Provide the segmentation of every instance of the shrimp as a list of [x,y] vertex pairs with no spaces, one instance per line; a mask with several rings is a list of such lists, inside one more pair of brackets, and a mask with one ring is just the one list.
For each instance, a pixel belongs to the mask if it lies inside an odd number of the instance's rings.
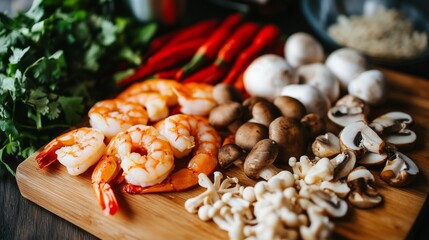
[[117,98],[124,99],[128,101],[136,102],[145,106],[149,114],[149,117],[152,122],[155,122],[164,118],[168,116],[168,107],[177,105],[177,97],[172,88],[182,85],[174,80],[156,79],[151,79],[138,83],[132,85],[119,94]]
[[148,121],[148,114],[146,110],[138,104],[129,102],[123,100],[115,99],[111,99],[98,102],[89,110],[88,114],[91,127],[100,130],[106,137],[108,141],[114,136],[120,132],[125,130],[132,126],[137,124],[141,124],[145,125]]
[[212,174],[217,165],[217,157],[221,142],[221,139],[216,130],[211,126],[205,118],[198,116],[187,115],[181,114],[177,114],[169,117],[161,122],[156,124],[160,131],[168,140],[176,157],[181,158],[192,150],[192,156],[186,168],[177,171],[161,183],[148,187],[143,187],[128,185],[125,188],[126,191],[132,193],[148,193],[157,192],[178,191],[185,190],[198,184],[198,173]]
[[102,159],[97,165],[92,175],[92,184],[97,197],[103,210],[106,215],[113,215],[119,209],[116,199],[110,185],[120,181],[119,175],[122,171],[123,178],[127,183],[134,186],[145,187],[151,186],[160,183],[167,178],[174,168],[174,156],[169,143],[165,137],[161,135],[157,129],[151,126],[140,125],[136,125],[116,135],[110,142]]
[[92,128],[82,127],[63,134],[56,138],[46,145],[42,151],[36,156],[36,160],[40,169],[48,166],[57,160],[66,167],[69,174],[74,175],[78,175],[84,172],[101,158],[106,147],[104,140],[105,137],[101,131]]
[[155,92],[143,92],[138,94],[132,95],[121,94],[116,98],[125,100],[130,102],[137,103],[142,105],[146,108],[149,118],[151,122],[155,122],[165,118],[169,115],[169,111],[167,103],[167,99],[160,94]]
[[199,83],[188,83],[172,88],[177,95],[179,104],[181,108],[181,112],[187,114],[204,116],[209,114],[212,109],[216,106],[216,102],[213,97],[213,86],[209,84]]

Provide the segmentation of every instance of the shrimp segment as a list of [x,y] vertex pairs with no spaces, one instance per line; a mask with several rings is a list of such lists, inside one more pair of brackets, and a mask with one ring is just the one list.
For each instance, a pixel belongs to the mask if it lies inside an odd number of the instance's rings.
[[50,142],[44,148],[36,157],[39,168],[43,168],[51,164],[57,160],[66,167],[69,174],[74,175],[78,175],[86,171],[89,167],[93,165],[101,158],[106,147],[104,143],[104,136],[102,132],[91,128],[83,127],[71,131],[61,135]]
[[173,106],[177,104],[177,97],[173,90],[174,87],[180,86],[180,84],[173,80],[156,79],[152,79],[137,83],[133,84],[116,97],[120,99],[123,99],[141,104],[146,107],[147,111],[148,111],[150,120],[154,122],[158,121],[168,116],[168,107]]
[[173,174],[161,183],[153,186],[147,187],[136,186],[128,184],[125,188],[126,191],[132,193],[150,193],[157,192],[178,191],[185,190],[198,184],[198,173],[204,173],[208,175],[212,173],[216,167],[217,163],[217,155],[220,147],[221,139],[216,130],[210,126],[207,120],[203,117],[186,115],[182,114],[177,114],[167,118],[161,123],[156,126],[161,129],[161,133],[167,138],[175,152],[179,157],[183,157],[183,154],[189,152],[192,147],[192,157],[185,169],[181,169]]
[[88,114],[91,127],[98,129],[105,135],[108,140],[120,132],[125,130],[134,125],[139,124],[146,124],[148,121],[148,114],[144,108],[137,104],[117,99],[110,99],[98,102],[90,109]]
[[167,140],[160,134],[158,130],[151,126],[137,125],[114,136],[106,149],[104,156],[97,165],[92,175],[92,183],[94,190],[103,212],[107,215],[112,215],[116,213],[119,207],[111,185],[120,182],[124,179],[128,183],[146,187],[152,185],[162,182],[170,173],[174,168],[174,157],[170,146]]
[[172,88],[177,95],[179,104],[181,108],[181,112],[187,114],[204,116],[209,114],[211,110],[216,106],[216,102],[213,97],[213,86],[209,84],[199,83],[189,83],[181,85]]

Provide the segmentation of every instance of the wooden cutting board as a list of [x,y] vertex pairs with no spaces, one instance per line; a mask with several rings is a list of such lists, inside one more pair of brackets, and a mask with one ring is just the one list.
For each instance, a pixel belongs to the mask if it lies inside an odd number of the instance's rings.
[[[90,172],[79,176],[69,176],[62,165],[56,163],[46,169],[41,170],[36,166],[35,153],[18,166],[16,177],[22,196],[102,239],[228,239],[227,233],[221,230],[212,222],[201,222],[196,215],[188,213],[183,207],[185,200],[200,193],[205,189],[198,187],[185,192],[139,195],[131,195],[123,192],[118,188],[114,188],[121,210],[114,216],[106,216],[102,213],[92,189],[90,182]],[[376,186],[385,199],[382,206],[374,209],[364,210],[353,208],[345,218],[335,220],[336,227],[335,232],[338,237],[366,239],[404,239],[408,234],[422,208],[429,191],[429,81],[389,71],[383,70],[390,83],[389,99],[387,103],[380,107],[371,109],[371,118],[380,114],[395,110],[407,112],[412,115],[415,120],[414,130],[418,135],[418,142],[416,148],[405,153],[415,160],[421,171],[411,186],[403,188],[394,188],[387,185],[378,178],[379,169],[372,169],[376,179]],[[228,175],[237,176],[247,184],[253,184],[236,169],[232,169],[223,173]]]

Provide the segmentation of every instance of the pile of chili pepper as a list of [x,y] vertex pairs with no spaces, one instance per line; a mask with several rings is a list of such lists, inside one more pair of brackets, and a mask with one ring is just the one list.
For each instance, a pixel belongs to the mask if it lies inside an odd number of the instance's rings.
[[275,51],[281,43],[279,29],[273,24],[261,25],[253,22],[245,21],[242,15],[237,13],[229,16],[221,22],[214,20],[205,20],[184,28],[166,33],[154,39],[151,43],[143,60],[143,64],[137,68],[133,74],[121,80],[118,85],[122,86],[148,78],[175,79],[182,82],[199,82],[213,84],[221,82],[232,84],[244,92],[242,77],[243,72],[254,59],[265,53]]

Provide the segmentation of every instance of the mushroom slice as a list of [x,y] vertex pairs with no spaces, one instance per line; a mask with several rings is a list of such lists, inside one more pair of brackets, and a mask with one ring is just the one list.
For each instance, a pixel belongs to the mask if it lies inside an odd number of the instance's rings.
[[322,158],[325,157],[330,157],[339,153],[340,153],[340,147],[339,138],[335,135],[332,133],[328,132],[327,134],[321,135],[317,137],[316,138],[312,145],[312,150],[315,156]]
[[363,156],[358,162],[360,164],[366,166],[372,166],[379,165],[385,162],[387,158],[387,154],[385,153],[380,153],[366,152]]
[[369,208],[374,207],[378,205],[382,202],[382,197],[372,185],[374,181],[374,177],[369,170],[362,166],[361,166],[354,169],[347,177],[347,181],[351,189],[348,199],[352,205],[361,208]]
[[386,164],[384,168],[380,174],[381,179],[387,183],[392,186],[399,187],[404,186],[410,183],[419,172],[419,170],[417,166],[410,158],[403,154],[393,149],[389,154]]
[[365,149],[371,152],[380,153],[384,146],[384,142],[365,122],[359,121],[360,122],[355,122],[347,125],[341,132],[339,137],[340,139],[340,146],[344,149],[349,149],[354,151],[359,154]]
[[346,95],[338,100],[335,106],[331,108],[328,112],[328,117],[331,121],[340,126],[344,127],[353,122],[362,121],[366,122],[366,117],[369,111],[368,105],[362,100],[357,97],[350,95]]
[[330,162],[334,167],[334,179],[337,180],[347,176],[353,169],[355,167],[356,161],[356,156],[353,151],[349,151],[347,150],[339,154],[334,158],[330,160]]
[[323,181],[320,185],[321,188],[325,190],[333,191],[335,194],[341,198],[345,198],[350,191],[350,189],[347,184],[345,180],[339,180],[334,182],[330,181]]
[[343,217],[347,213],[348,207],[346,202],[338,197],[335,193],[321,190],[315,190],[310,193],[310,199],[317,205],[323,208],[330,216],[335,217]]
[[416,135],[413,131],[407,128],[414,122],[412,118],[409,114],[401,112],[390,112],[379,117],[373,120],[370,126],[372,128],[384,138],[386,142],[394,145],[400,147],[405,147],[413,145],[417,139]]

